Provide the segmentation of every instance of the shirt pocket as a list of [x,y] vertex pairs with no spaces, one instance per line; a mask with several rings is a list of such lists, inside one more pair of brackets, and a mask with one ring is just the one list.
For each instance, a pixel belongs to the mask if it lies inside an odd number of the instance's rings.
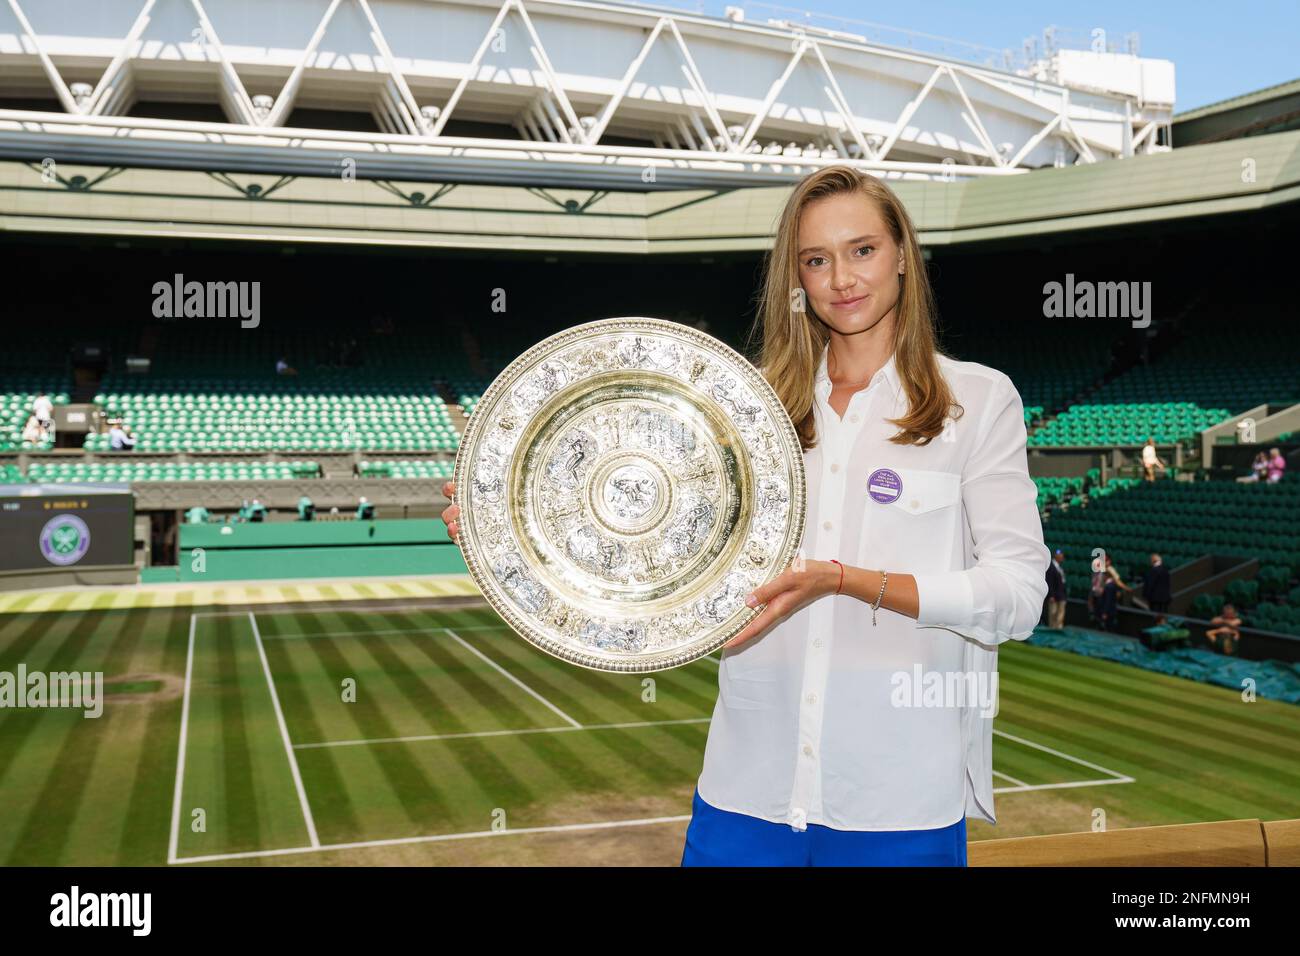
[[775,708],[781,689],[782,675],[777,667],[750,667],[742,670],[724,666],[720,673],[720,694],[724,706],[734,709],[766,710]]
[[858,566],[909,573],[952,570],[961,498],[961,477],[959,473],[912,468],[895,468],[899,480],[898,497],[887,503],[878,502],[869,494],[864,480],[859,492],[864,498],[864,508],[858,557]]

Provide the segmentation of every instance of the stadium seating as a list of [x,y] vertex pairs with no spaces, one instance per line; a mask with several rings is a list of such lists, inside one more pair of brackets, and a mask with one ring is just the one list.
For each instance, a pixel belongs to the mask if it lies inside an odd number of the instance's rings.
[[479,386],[470,391],[463,391],[458,394],[458,402],[463,410],[466,417],[469,417],[482,397],[485,387]]
[[46,464],[34,463],[28,468],[27,479],[32,482],[107,482],[262,480],[287,480],[318,477],[320,473],[318,463],[311,461],[272,462],[238,462],[216,461],[206,463],[146,462],[138,461]]
[[358,473],[360,477],[380,478],[413,478],[426,479],[451,478],[454,470],[454,461],[449,459],[439,460],[422,459],[420,460],[364,461],[358,463]]
[[[231,379],[205,383],[198,389],[192,381],[150,381],[151,391],[126,391],[127,380],[115,379],[95,400],[112,416],[122,416],[137,436],[136,451],[199,451],[436,450],[455,451],[460,438],[443,399],[436,395],[353,384],[348,389],[330,393],[307,384],[275,382],[249,383]],[[87,435],[86,451],[108,451],[108,435]]]
[[1286,405],[1300,402],[1300,331],[1283,323],[1250,323],[1249,333],[1225,334],[1225,323],[1232,319],[1216,310],[1188,318],[1182,340],[1149,364],[1136,366],[1103,386],[1088,399],[1099,404],[1137,403],[1151,405],[1174,401],[1191,408],[1227,410],[1223,418],[1263,403]]
[[1201,408],[1190,402],[1165,402],[1161,403],[1077,404],[1032,432],[1027,442],[1030,447],[1058,446],[1099,446],[1106,447],[1141,445],[1151,436],[1159,445],[1193,441],[1201,431],[1229,417],[1229,411],[1224,408]]
[[1097,382],[1108,367],[1110,340],[1085,326],[1046,323],[1040,318],[1026,320],[1001,320],[993,329],[982,325],[976,330],[950,329],[943,339],[944,347],[960,360],[979,362],[1006,373],[1016,386],[1024,406],[1027,425],[1062,408],[1069,399]]
[[0,451],[43,450],[50,448],[54,442],[48,440],[37,443],[22,441],[22,431],[30,416],[33,402],[39,392],[45,392],[54,404],[66,404],[69,400],[67,378],[47,375],[32,375],[3,372],[0,377],[4,391],[0,391]]
[[1040,512],[1044,512],[1054,505],[1065,505],[1076,507],[1084,503],[1085,488],[1090,499],[1104,497],[1122,488],[1133,487],[1140,479],[1112,476],[1104,487],[1099,485],[1100,468],[1092,468],[1083,476],[1042,476],[1033,479],[1038,489],[1038,504]]
[[1290,476],[1279,483],[1183,482],[1167,479],[1150,483],[1142,482],[1089,501],[1086,507],[1051,512],[1045,525],[1045,539],[1050,549],[1061,548],[1066,552],[1067,590],[1072,597],[1084,597],[1088,592],[1093,548],[1105,548],[1128,584],[1145,572],[1151,552],[1158,552],[1172,569],[1205,554],[1259,559],[1262,565],[1285,568],[1288,575],[1300,575],[1300,476]]

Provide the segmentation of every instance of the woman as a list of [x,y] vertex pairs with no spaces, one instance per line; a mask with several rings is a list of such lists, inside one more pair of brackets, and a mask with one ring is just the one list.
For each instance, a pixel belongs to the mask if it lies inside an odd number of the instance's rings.
[[1120,589],[1129,593],[1134,589],[1124,583],[1109,554],[1106,554],[1103,582],[1103,590],[1099,601],[1100,630],[1111,631],[1115,630],[1117,623],[1118,593]]
[[1149,437],[1143,447],[1141,454],[1142,465],[1144,470],[1144,479],[1149,482],[1155,482],[1155,471],[1158,466],[1162,473],[1166,470],[1166,465],[1158,455],[1153,437]]
[[1239,629],[1243,624],[1232,603],[1224,603],[1220,614],[1213,617],[1210,623],[1214,626],[1206,631],[1206,637],[1212,649],[1216,648],[1221,638],[1223,642],[1223,654],[1228,655],[1234,655],[1240,636]]
[[[808,482],[807,518],[800,559],[747,600],[762,611],[724,647],[715,707],[682,860],[683,865],[966,865],[966,815],[993,822],[991,751],[998,643],[1028,637],[1041,616],[1049,561],[1027,465],[1023,403],[1007,376],[985,366],[953,360],[935,348],[932,296],[914,226],[898,198],[883,182],[841,165],[814,172],[795,187],[785,207],[769,259],[756,333],[763,337],[759,364],[799,432]],[[454,538],[459,510],[454,503],[443,513]]]
[[1267,480],[1270,483],[1276,483],[1281,481],[1285,473],[1286,467],[1286,462],[1281,453],[1279,448],[1275,447],[1270,449],[1270,456],[1268,461]]

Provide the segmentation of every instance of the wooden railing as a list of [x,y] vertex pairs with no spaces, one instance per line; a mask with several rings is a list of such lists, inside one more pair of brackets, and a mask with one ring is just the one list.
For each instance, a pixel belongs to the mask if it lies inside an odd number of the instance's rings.
[[968,844],[968,862],[970,866],[1300,866],[1300,819],[1264,822],[1256,818],[1208,823],[1173,825],[977,841]]

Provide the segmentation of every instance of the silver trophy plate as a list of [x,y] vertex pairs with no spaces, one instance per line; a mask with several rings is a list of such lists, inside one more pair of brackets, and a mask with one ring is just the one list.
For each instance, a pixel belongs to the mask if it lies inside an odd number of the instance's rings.
[[803,454],[793,425],[773,390],[748,360],[715,338],[682,324],[649,318],[614,318],[573,327],[539,343],[513,362],[487,389],[470,417],[455,463],[456,499],[462,508],[459,541],[470,572],[487,601],[518,634],[548,653],[593,670],[647,673],[686,664],[719,648],[757,614],[743,603],[747,594],[788,567],[802,540],[806,500]]

